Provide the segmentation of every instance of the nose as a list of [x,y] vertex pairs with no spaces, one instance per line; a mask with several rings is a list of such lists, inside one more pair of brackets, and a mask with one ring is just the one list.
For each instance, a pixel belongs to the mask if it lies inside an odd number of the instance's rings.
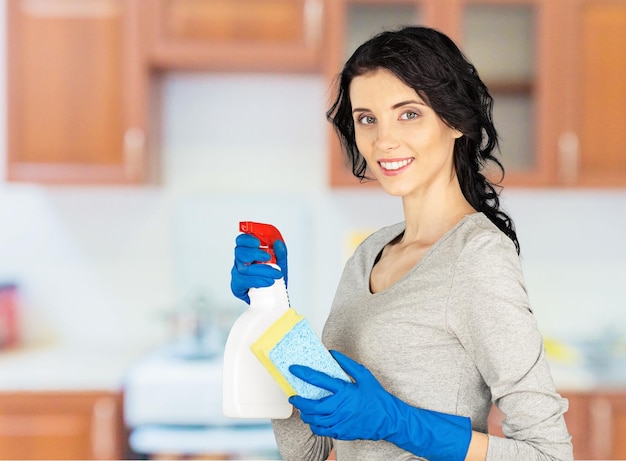
[[396,134],[392,124],[388,123],[379,122],[377,125],[376,142],[376,148],[380,150],[385,152],[390,151],[394,149],[398,146],[398,142]]

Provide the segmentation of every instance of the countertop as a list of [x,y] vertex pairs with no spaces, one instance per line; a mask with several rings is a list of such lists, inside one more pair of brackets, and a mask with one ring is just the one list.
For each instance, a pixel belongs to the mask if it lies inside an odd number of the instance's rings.
[[124,378],[130,366],[145,355],[150,349],[145,346],[123,346],[48,344],[19,347],[0,350],[0,391],[117,391],[122,389]]
[[[143,361],[155,350],[154,346],[148,345],[88,345],[46,344],[0,350],[0,391],[94,391],[98,390],[111,391],[121,390],[130,367],[139,361]],[[600,382],[584,367],[567,365],[556,362],[550,363],[555,384],[559,391],[575,391],[582,392],[609,389],[626,390],[626,382]]]

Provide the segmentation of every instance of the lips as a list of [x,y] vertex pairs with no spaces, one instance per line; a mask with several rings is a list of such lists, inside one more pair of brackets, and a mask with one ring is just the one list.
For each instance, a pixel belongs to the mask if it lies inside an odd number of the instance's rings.
[[385,175],[391,176],[399,174],[407,168],[414,160],[413,156],[412,158],[382,160],[378,161],[382,171]]

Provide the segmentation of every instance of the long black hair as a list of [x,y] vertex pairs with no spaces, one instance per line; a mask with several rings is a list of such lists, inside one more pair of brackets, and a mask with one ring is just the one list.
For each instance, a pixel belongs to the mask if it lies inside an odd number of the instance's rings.
[[513,241],[519,254],[520,249],[513,221],[500,207],[499,194],[500,186],[489,181],[482,171],[490,163],[496,166],[504,177],[504,168],[494,154],[498,147],[498,136],[492,119],[493,99],[474,67],[450,38],[438,31],[425,27],[408,26],[394,31],[385,31],[375,36],[360,46],[347,61],[337,80],[337,96],[326,115],[335,128],[354,175],[361,180],[371,179],[366,176],[367,164],[357,147],[349,91],[352,80],[356,77],[377,69],[387,69],[423,97],[425,101],[445,123],[464,134],[454,144],[454,166],[463,195],[476,210],[482,212],[503,232]]

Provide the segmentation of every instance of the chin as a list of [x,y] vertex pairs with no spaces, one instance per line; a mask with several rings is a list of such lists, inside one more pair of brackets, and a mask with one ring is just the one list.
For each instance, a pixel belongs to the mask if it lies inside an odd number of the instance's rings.
[[404,187],[400,184],[391,184],[388,182],[378,180],[379,183],[384,191],[388,194],[392,196],[402,197],[406,195],[410,192],[408,188]]

